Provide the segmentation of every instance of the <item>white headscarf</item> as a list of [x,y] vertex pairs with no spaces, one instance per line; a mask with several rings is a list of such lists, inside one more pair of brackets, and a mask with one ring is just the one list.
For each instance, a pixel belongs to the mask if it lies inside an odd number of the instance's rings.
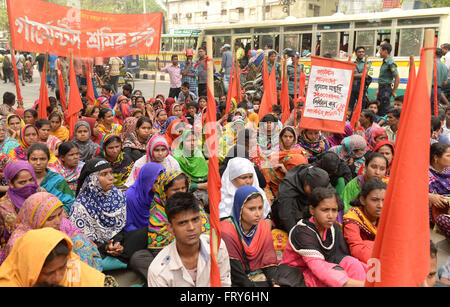
[[235,157],[237,158],[230,159],[224,172],[222,176],[221,199],[219,206],[219,214],[220,218],[231,216],[234,198],[236,192],[238,188],[233,184],[232,180],[242,175],[247,174],[253,174],[253,186],[260,192],[263,197],[264,203],[264,209],[263,218],[266,218],[270,211],[271,207],[269,202],[264,191],[260,188],[258,179],[253,165],[251,161],[247,159],[239,157]]

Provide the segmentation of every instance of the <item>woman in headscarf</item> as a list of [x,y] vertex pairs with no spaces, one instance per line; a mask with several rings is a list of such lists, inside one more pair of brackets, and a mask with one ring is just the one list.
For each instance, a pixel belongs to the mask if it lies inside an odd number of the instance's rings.
[[47,146],[50,150],[53,155],[57,155],[58,153],[58,148],[62,141],[55,136],[50,134],[51,126],[51,122],[48,120],[43,118],[36,121],[35,125],[38,130],[39,136],[39,142],[46,144]]
[[280,132],[282,125],[278,118],[272,114],[267,114],[259,121],[257,140],[258,147],[261,153],[263,158],[269,158],[272,153],[278,151],[279,145],[279,138]]
[[351,255],[366,264],[371,257],[377,232],[377,228],[381,214],[387,187],[385,183],[378,179],[370,179],[364,184],[358,197],[351,202],[352,208],[344,215],[343,224],[343,229],[344,237],[349,247]]
[[301,133],[299,137],[299,143],[306,151],[308,155],[308,160],[311,161],[313,157],[314,157],[320,153],[329,150],[330,147],[327,140],[322,136],[320,131],[316,130],[308,129],[304,129]]
[[38,192],[27,198],[18,214],[14,230],[6,246],[5,250],[6,256],[10,253],[17,240],[31,230],[50,227],[63,232],[70,237],[74,245],[74,252],[79,256],[81,260],[97,270],[102,271],[101,257],[96,247],[84,236],[82,232],[71,223],[66,216],[63,209],[63,205],[59,199],[55,196],[46,192]]
[[168,144],[172,151],[178,147],[180,141],[180,137],[182,133],[188,126],[180,119],[173,119],[175,120],[171,121],[166,130],[164,137],[166,140]]
[[130,107],[129,102],[127,97],[123,96],[119,96],[118,100],[117,98],[117,103],[113,109],[115,113],[115,116],[114,121],[120,125],[123,125],[124,120],[129,116],[130,112]]
[[340,146],[336,146],[331,148],[330,150],[338,155],[340,159],[344,161],[348,164],[352,171],[354,177],[359,174],[361,174],[365,159],[365,155],[367,151],[367,144],[365,139],[361,135],[354,135],[350,136],[343,139]]
[[7,155],[14,149],[20,146],[19,142],[14,138],[9,136],[8,135],[8,129],[5,124],[6,123],[0,122],[0,152],[1,152]]
[[383,154],[388,161],[388,168],[386,174],[387,178],[388,177],[390,176],[390,172],[392,165],[393,160],[395,151],[394,146],[395,148],[394,144],[387,140],[384,140],[377,143],[373,150],[373,152],[377,152]]
[[364,168],[364,172],[351,180],[345,187],[341,195],[341,197],[344,202],[346,213],[350,208],[350,202],[359,195],[362,187],[367,180],[375,178],[381,180],[386,181],[386,171],[388,166],[388,162],[386,158],[382,154],[378,153],[372,153],[365,158]]
[[328,186],[330,181],[328,173],[320,168],[308,164],[304,164],[295,167],[288,172],[279,186],[278,194],[272,206],[272,217],[275,224],[276,228],[280,229],[287,233],[293,228],[300,219],[310,217],[308,209],[308,197],[315,188]]
[[[173,117],[174,117],[181,119],[184,123],[189,124],[189,122],[185,116],[184,117],[183,107],[182,105],[178,103],[174,103],[173,105],[172,103],[172,107],[169,113],[168,112],[169,119]],[[170,126],[170,123],[169,124]]]
[[138,118],[133,116],[131,117],[126,118],[123,124],[121,134],[120,132],[120,136],[123,142],[136,130],[136,126],[138,119]]
[[94,118],[85,117],[84,116],[83,121],[86,121],[89,125],[91,133],[90,139],[95,143],[98,145],[100,145],[101,141],[102,140],[104,135],[99,129],[99,122]]
[[264,172],[269,179],[269,186],[272,193],[275,197],[278,193],[278,189],[279,185],[284,178],[287,173],[293,168],[299,165],[309,163],[304,152],[303,149],[293,148],[288,150],[284,150],[278,153],[273,154],[270,158],[270,163],[269,167],[265,168]]
[[134,161],[137,160],[146,154],[147,145],[152,135],[153,128],[151,120],[147,117],[141,117],[137,122],[134,131],[124,140],[123,145],[123,152],[129,154]]
[[388,137],[385,129],[381,127],[378,127],[374,126],[369,129],[366,130],[365,136],[368,146],[368,150],[372,150],[376,146],[378,142],[380,142],[384,140],[388,140]]
[[431,145],[430,150],[429,184],[430,216],[430,222],[437,225],[438,228],[443,232],[447,239],[450,238],[450,217],[449,212],[450,180],[450,147],[447,143],[439,142]]
[[114,118],[113,111],[110,109],[102,109],[99,114],[98,121],[99,122],[98,129],[103,135],[110,134],[115,134],[119,135],[122,130],[122,126],[114,122]]
[[162,109],[158,109],[155,113],[155,117],[153,123],[154,128],[157,130],[159,134],[163,135],[165,132],[168,126],[168,117],[167,113],[165,109],[161,108]]
[[292,149],[299,149],[303,151],[305,150],[297,143],[298,137],[297,139],[297,134],[294,127],[290,126],[286,126],[280,131],[279,138],[279,152],[284,151]]
[[77,185],[80,174],[85,162],[80,160],[80,151],[78,145],[72,141],[68,141],[61,144],[59,148],[59,158],[53,165],[49,166],[49,169],[61,175],[67,182],[70,187],[75,194]]
[[345,125],[343,134],[334,133],[328,137],[327,138],[328,144],[329,142],[330,147],[338,146],[342,144],[341,143],[343,139],[352,135],[353,135],[353,129],[350,123],[347,122]]
[[25,122],[23,121],[19,115],[13,113],[9,113],[6,119],[6,126],[8,130],[9,136],[17,140],[18,140],[19,134],[21,129],[25,126]]
[[161,173],[166,171],[160,164],[151,162],[144,165],[140,171],[136,181],[125,192],[127,204],[127,219],[125,229],[126,232],[147,226],[150,212],[154,196],[154,185]]
[[72,142],[78,146],[79,152],[79,161],[86,162],[94,157],[96,153],[100,146],[93,141],[92,142],[91,135],[91,131],[90,124],[85,121],[78,121],[75,125],[75,132],[74,137]]
[[245,127],[245,123],[242,117],[238,116],[237,117],[233,117],[233,121],[225,125],[224,129],[223,136],[225,140],[225,145],[227,149],[228,149],[235,145],[237,141],[237,137],[240,131],[241,131],[246,128]]
[[37,192],[40,188],[37,182],[33,167],[27,161],[16,161],[8,164],[5,168],[4,175],[9,187],[6,194],[0,200],[0,246],[3,247],[9,239],[16,221],[18,212],[27,198]]
[[113,170],[114,178],[114,183],[117,188],[121,189],[125,189],[125,183],[127,179],[131,172],[134,162],[132,158],[127,154],[123,152],[122,147],[122,142],[119,136],[112,134],[108,134],[103,137],[102,142],[100,148],[100,153],[97,157],[107,160],[111,165]]
[[331,151],[320,153],[311,164],[324,170],[328,173],[330,180],[331,185],[333,186],[338,194],[342,193],[344,189],[346,184],[354,178],[353,174],[350,168],[347,163],[340,159],[338,155]]
[[37,182],[44,190],[58,197],[64,205],[64,209],[68,214],[76,196],[63,176],[49,169],[48,165],[50,156],[50,152],[46,145],[41,143],[35,143],[29,149],[27,155],[28,161],[33,167]]
[[[61,286],[66,287],[100,287],[107,286],[113,283],[117,286],[115,279],[104,274],[81,261],[77,255],[72,251],[74,245],[69,237],[63,232],[47,227],[42,229],[30,230],[17,240],[10,254],[3,264],[0,268],[0,287],[7,287]],[[74,268],[78,268],[77,275],[78,278],[73,278],[73,272]],[[62,269],[54,271],[54,266]]]
[[192,183],[191,192],[198,190],[206,191],[207,189],[208,165],[205,159],[201,150],[196,146],[195,139],[195,134],[193,129],[183,131],[182,135],[180,136],[181,140],[178,147],[174,150],[172,156],[176,159],[179,164],[182,171],[187,174],[190,178]]
[[137,160],[134,164],[131,173],[126,182],[125,185],[129,187],[134,184],[134,183],[138,177],[141,168],[148,163],[153,162],[157,163],[163,167],[167,171],[171,171],[176,170],[181,171],[178,161],[174,159],[170,153],[170,149],[168,144],[166,140],[163,136],[158,135],[154,135],[147,144],[146,155]]
[[237,157],[230,160],[229,161],[225,170],[222,176],[221,201],[219,204],[219,214],[221,218],[230,216],[232,210],[234,197],[238,188],[245,185],[251,185],[257,189],[263,197],[264,203],[264,207],[263,218],[266,218],[271,210],[271,205],[267,199],[265,192],[260,188],[258,179],[253,164],[248,159]]
[[[70,221],[77,227],[97,246],[102,258],[109,256],[119,259],[122,262],[127,262],[136,249],[136,244],[139,245],[133,237],[136,235],[136,231],[124,232],[127,220],[127,203],[125,193],[121,191],[114,186],[114,178],[112,167],[106,160],[97,158],[87,162],[82,171],[79,179],[76,196],[77,196],[69,214]],[[143,232],[147,231],[144,227]]]
[[12,149],[9,155],[14,161],[22,160],[25,161],[27,160],[27,151],[29,147],[39,141],[39,134],[38,130],[35,126],[31,125],[25,125],[20,131],[18,137],[20,146]]
[[50,135],[52,135],[56,137],[63,142],[68,141],[70,136],[70,133],[68,128],[62,125],[62,118],[60,114],[58,113],[53,113],[49,115],[49,120],[51,124]]
[[231,216],[221,221],[221,235],[227,247],[230,259],[232,286],[245,287],[269,287],[274,285],[274,280],[277,273],[278,262],[274,247],[270,228],[263,218],[262,219],[264,203],[262,194],[253,186],[246,185],[239,188],[235,193]]

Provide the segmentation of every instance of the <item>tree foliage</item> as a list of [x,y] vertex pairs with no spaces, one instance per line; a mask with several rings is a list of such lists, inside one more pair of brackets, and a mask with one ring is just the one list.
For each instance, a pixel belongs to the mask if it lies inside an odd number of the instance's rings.
[[450,0],[425,0],[424,3],[429,5],[434,8],[443,7],[450,7]]

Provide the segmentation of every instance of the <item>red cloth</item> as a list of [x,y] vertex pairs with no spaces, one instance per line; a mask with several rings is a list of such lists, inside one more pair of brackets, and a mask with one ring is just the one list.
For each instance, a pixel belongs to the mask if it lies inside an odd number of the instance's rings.
[[[221,232],[219,212],[219,204],[221,200],[221,178],[219,172],[219,159],[218,161],[219,152],[218,135],[216,117],[216,101],[209,88],[207,85],[207,105],[205,119],[206,117],[206,127],[205,139],[208,151],[208,180],[207,185],[209,201],[210,212],[211,238],[210,242],[211,256],[211,270],[210,274],[211,284],[212,287],[220,287],[221,285],[220,271],[217,262],[215,254],[217,254],[220,246],[221,238]],[[214,241],[218,242],[216,248],[213,243]]]
[[88,117],[81,117],[81,119],[79,120],[85,121],[89,124],[91,131],[91,140],[96,143],[100,145],[104,134],[97,129],[98,133],[97,137],[93,135],[96,122],[97,121],[96,118]]
[[86,91],[87,89],[86,98],[88,99],[89,103],[89,105],[94,105],[95,101],[96,101],[94,91],[92,80],[92,74],[93,76],[92,70],[91,72],[92,66],[88,64],[90,63],[86,63],[87,71],[87,86]]
[[69,100],[67,116],[68,120],[68,126],[70,133],[70,139],[73,139],[75,125],[78,120],[79,116],[79,111],[83,109],[83,106],[80,95],[73,64],[73,58],[70,62],[70,77],[69,75],[70,89]]
[[[275,63],[270,75],[268,74],[267,61],[264,61],[263,76],[264,87],[264,91],[263,96],[261,100],[261,104],[258,113],[259,121],[264,117],[264,115],[268,114],[272,112],[272,105],[276,104],[277,102],[276,80]],[[264,76],[268,79],[264,82]]]
[[[60,93],[60,99],[62,110],[66,116],[67,104],[67,100],[65,90],[65,84],[64,84],[60,63],[58,58],[57,63],[57,74],[59,87]],[[66,121],[66,118],[63,119]]]
[[48,96],[48,90],[46,82],[46,71],[48,63],[47,58],[48,58],[46,53],[46,55],[44,65],[41,77],[40,94],[39,99],[38,110],[38,119],[42,118],[46,119],[48,118],[47,113],[47,109],[50,105],[49,99]]
[[351,255],[356,258],[365,263],[371,258],[372,253],[374,245],[374,241],[364,232],[362,232],[359,226],[354,223],[345,223],[343,232],[345,240],[349,247]]
[[[396,154],[393,161],[390,177],[383,208],[378,227],[372,257],[378,259],[380,278],[376,280],[367,281],[365,286],[398,286],[407,287],[420,285],[427,277],[430,267],[429,209],[428,190],[429,150],[417,150],[429,147],[431,115],[429,104],[424,102],[429,101],[430,93],[427,86],[426,63],[424,53],[422,48],[419,72],[414,86],[402,111],[396,143]],[[405,185],[405,178],[409,180]]]
[[[280,99],[280,104],[282,108],[282,115],[281,122],[284,124],[288,119],[290,115],[289,93],[288,86],[287,74],[285,66],[286,66],[286,62],[284,60],[283,65],[283,75],[281,88]],[[296,84],[295,87],[296,89]]]

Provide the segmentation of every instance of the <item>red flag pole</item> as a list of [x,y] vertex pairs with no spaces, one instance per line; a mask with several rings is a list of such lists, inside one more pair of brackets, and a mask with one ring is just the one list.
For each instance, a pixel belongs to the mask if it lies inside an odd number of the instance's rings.
[[65,90],[65,86],[62,74],[61,66],[59,60],[59,59],[55,62],[57,62],[57,74],[59,86],[60,94],[60,99],[62,110],[65,114],[66,113],[67,107],[67,98]]
[[[208,164],[209,168],[208,175],[208,191],[210,211],[210,223],[211,227],[210,234],[211,263],[210,280],[210,287],[220,287],[221,283],[220,272],[217,261],[218,257],[218,252],[221,240],[221,236],[219,210],[219,205],[221,197],[221,181],[219,172],[218,149],[218,139],[216,115],[216,102],[214,96],[214,87],[209,85],[214,84],[213,69],[214,62],[208,61],[207,66],[208,79],[207,80],[207,97],[208,102],[206,110],[206,127],[205,135],[208,154]],[[207,45],[207,54],[212,54],[212,36],[208,35],[206,39]]]
[[88,59],[87,58],[85,62],[86,64],[87,76],[87,81],[86,91],[87,89],[86,98],[88,99],[89,103],[89,105],[94,105],[95,103],[95,97],[93,85],[92,80],[92,73],[90,64]]
[[39,119],[43,118],[46,119],[48,118],[47,113],[47,107],[50,105],[48,95],[48,91],[46,79],[46,73],[48,62],[48,53],[46,53],[44,63],[44,65],[41,77],[40,94],[39,98],[38,111],[38,117]]
[[360,90],[358,99],[357,104],[353,113],[351,120],[351,126],[355,129],[360,117],[360,115],[362,108],[362,102],[364,94],[365,84],[366,73],[367,67],[368,56],[366,56],[365,59],[364,67],[363,71],[363,75],[361,78]]

